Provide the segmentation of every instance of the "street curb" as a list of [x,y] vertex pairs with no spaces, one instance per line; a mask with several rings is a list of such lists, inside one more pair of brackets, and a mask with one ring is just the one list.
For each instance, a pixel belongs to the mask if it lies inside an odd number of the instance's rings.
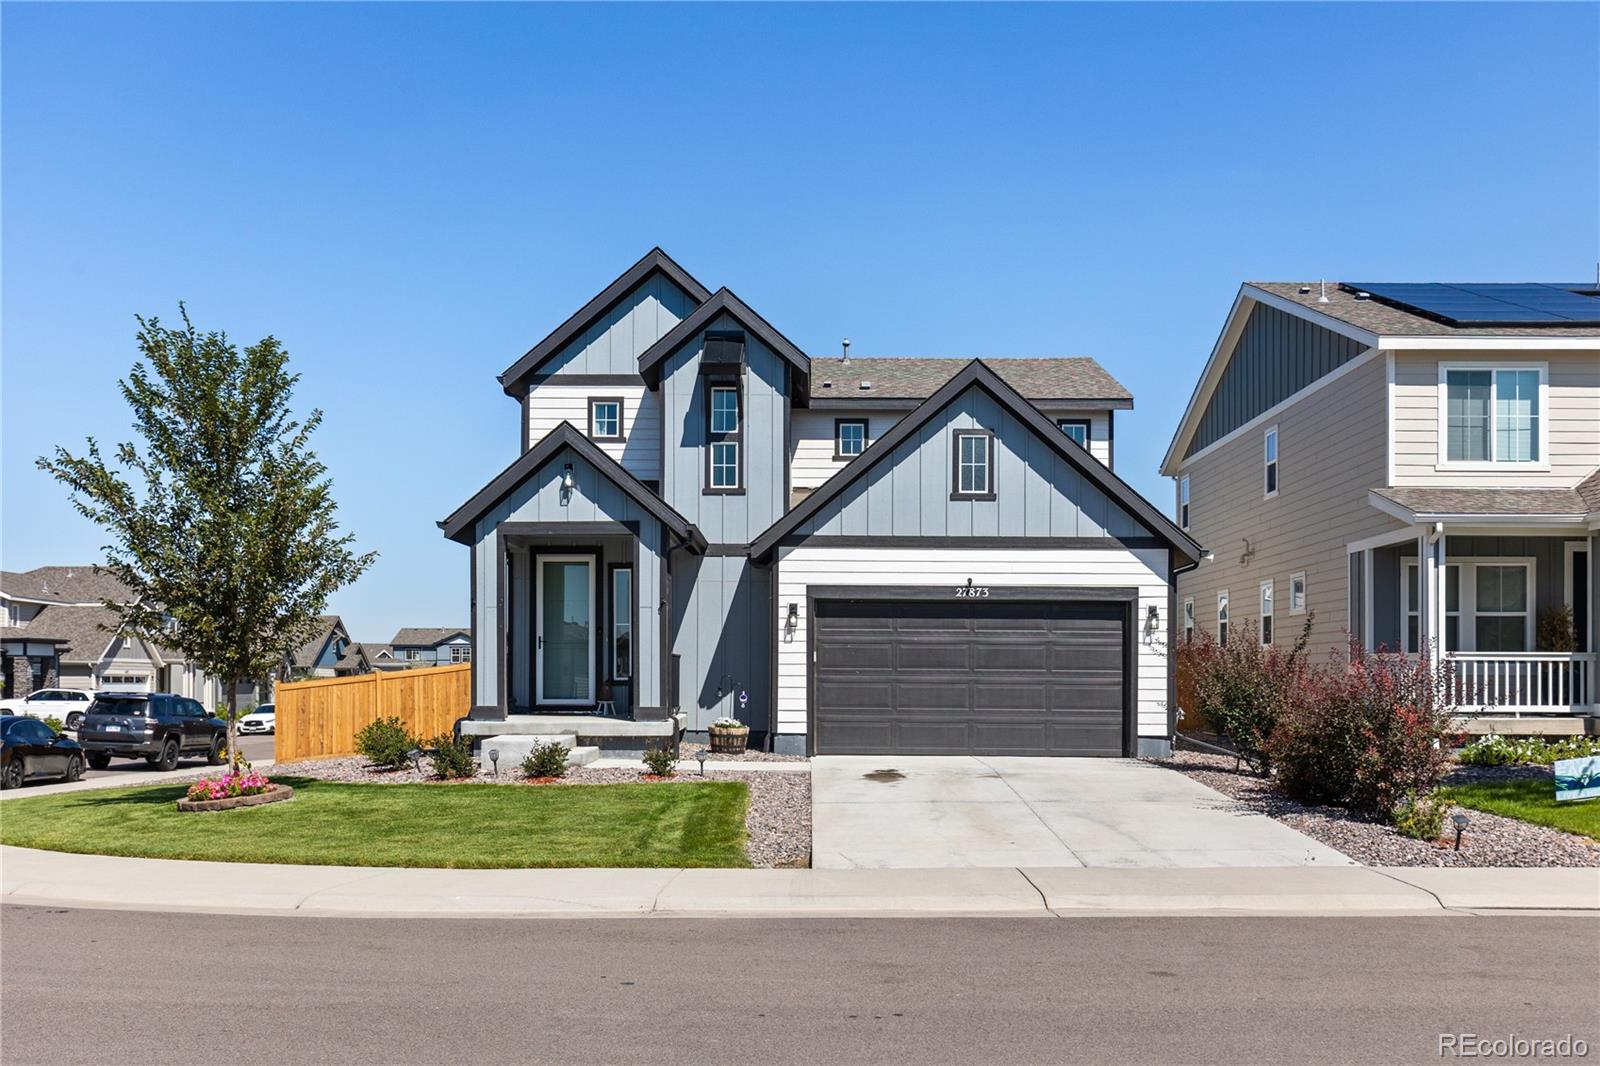
[[1071,917],[1134,915],[1468,915],[1480,913],[1552,912],[1600,914],[1600,874],[1583,869],[1245,868],[1168,869],[1028,868],[801,870],[649,869],[460,870],[222,863],[85,855],[0,846],[0,900],[7,904],[78,908],[292,916],[567,918],[606,917],[904,917],[908,916]]

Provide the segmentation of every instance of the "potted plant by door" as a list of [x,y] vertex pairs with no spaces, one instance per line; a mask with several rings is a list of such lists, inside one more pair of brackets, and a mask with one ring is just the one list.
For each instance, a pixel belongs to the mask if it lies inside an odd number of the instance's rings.
[[710,747],[711,753],[730,754],[740,754],[746,751],[750,728],[735,718],[723,716],[715,720],[709,728]]

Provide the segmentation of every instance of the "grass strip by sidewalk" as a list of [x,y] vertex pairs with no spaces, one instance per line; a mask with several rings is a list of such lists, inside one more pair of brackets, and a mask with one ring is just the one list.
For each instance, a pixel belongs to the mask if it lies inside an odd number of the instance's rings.
[[1578,801],[1559,803],[1555,802],[1553,782],[1549,779],[1510,779],[1484,781],[1441,789],[1441,795],[1460,806],[1487,812],[1600,840],[1600,800]]
[[718,782],[535,786],[455,784],[385,785],[338,784],[301,778],[279,778],[296,789],[291,801],[212,813],[181,813],[174,807],[187,786],[91,790],[6,802],[0,814],[0,844],[67,852],[237,862],[466,868],[595,867],[747,867],[744,821],[749,791],[744,782]]

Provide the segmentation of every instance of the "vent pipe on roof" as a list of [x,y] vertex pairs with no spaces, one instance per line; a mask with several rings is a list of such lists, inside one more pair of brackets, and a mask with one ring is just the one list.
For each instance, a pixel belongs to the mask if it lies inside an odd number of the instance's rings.
[[842,340],[842,364],[845,366],[850,366],[849,349],[851,342],[847,337]]
[[1330,302],[1327,294],[1326,283],[1325,279],[1322,279],[1318,301],[1320,303],[1326,303]]

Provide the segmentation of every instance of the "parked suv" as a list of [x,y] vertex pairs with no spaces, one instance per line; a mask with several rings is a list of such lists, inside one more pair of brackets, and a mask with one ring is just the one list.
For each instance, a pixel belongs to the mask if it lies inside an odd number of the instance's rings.
[[0,700],[0,708],[16,714],[40,718],[53,716],[63,721],[65,728],[75,729],[84,712],[88,709],[96,693],[91,691],[56,688],[45,688],[34,691],[27,696]]
[[143,758],[163,771],[175,769],[182,754],[204,755],[211,765],[220,765],[226,758],[226,724],[208,715],[199,701],[166,693],[101,693],[80,723],[78,738],[93,769],[105,769],[113,758]]

